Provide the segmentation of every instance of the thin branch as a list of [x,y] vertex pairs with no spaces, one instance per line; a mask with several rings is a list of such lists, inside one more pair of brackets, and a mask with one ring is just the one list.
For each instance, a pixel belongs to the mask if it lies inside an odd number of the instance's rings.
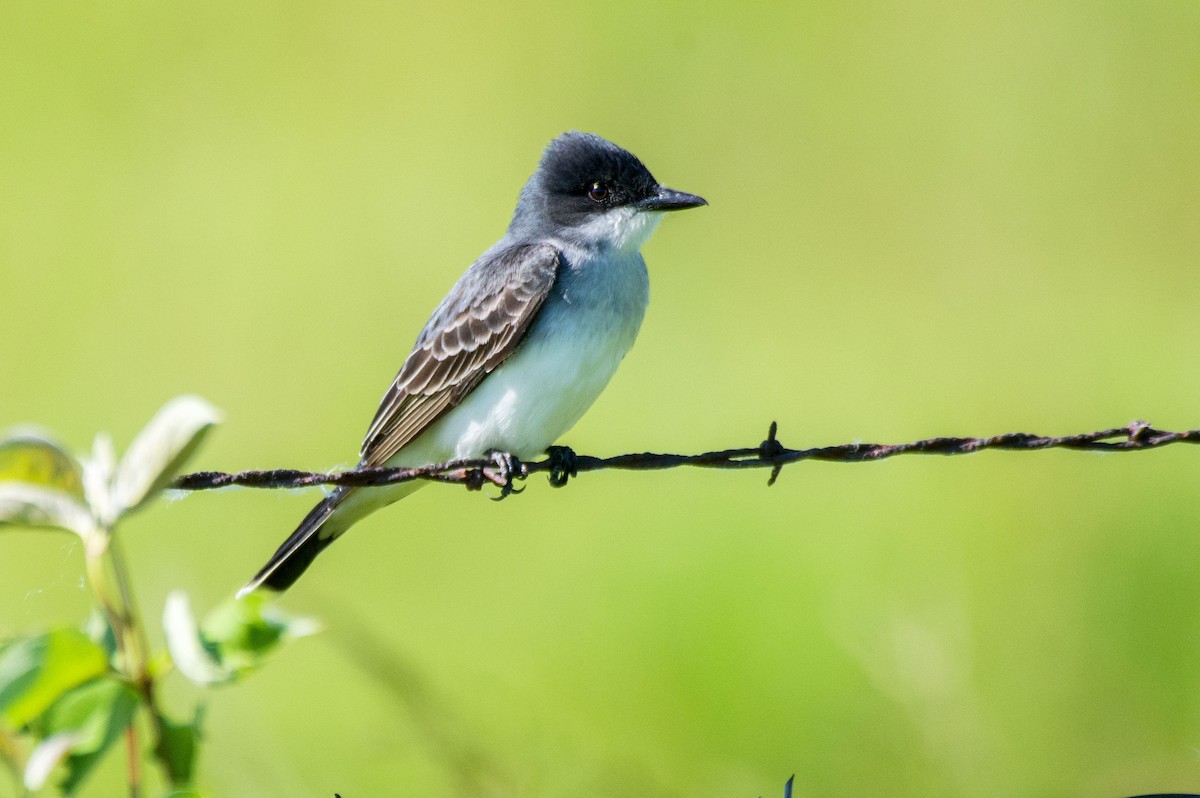
[[564,447],[551,447],[548,458],[525,464],[506,457],[460,460],[414,468],[363,468],[330,473],[318,473],[287,469],[241,471],[237,473],[199,472],[180,476],[171,487],[182,490],[201,490],[232,486],[263,488],[292,488],[319,485],[366,487],[395,484],[418,479],[463,485],[478,491],[486,482],[511,490],[512,479],[523,479],[534,473],[549,472],[552,485],[561,486],[578,473],[610,469],[637,470],[660,470],[687,466],[718,469],[768,468],[772,471],[768,484],[773,484],[783,466],[802,461],[858,462],[879,460],[903,454],[964,455],[988,449],[1030,451],[1057,448],[1088,451],[1121,452],[1149,450],[1176,443],[1200,443],[1200,428],[1181,432],[1160,431],[1139,420],[1125,426],[1063,437],[1050,437],[1024,433],[1011,433],[982,438],[938,437],[900,444],[853,443],[805,449],[789,449],[777,440],[777,425],[772,421],[767,439],[755,447],[736,448],[691,455],[643,453],[633,453],[604,458],[575,454]]

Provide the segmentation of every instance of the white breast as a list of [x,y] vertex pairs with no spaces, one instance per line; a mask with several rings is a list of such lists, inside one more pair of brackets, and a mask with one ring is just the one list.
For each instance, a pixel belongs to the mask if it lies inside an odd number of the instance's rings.
[[570,253],[553,290],[521,347],[458,405],[390,460],[389,465],[416,465],[456,458],[479,456],[493,449],[508,451],[526,459],[536,457],[574,425],[603,390],[636,337],[648,299],[648,282],[644,262],[637,252],[607,250],[607,254]]

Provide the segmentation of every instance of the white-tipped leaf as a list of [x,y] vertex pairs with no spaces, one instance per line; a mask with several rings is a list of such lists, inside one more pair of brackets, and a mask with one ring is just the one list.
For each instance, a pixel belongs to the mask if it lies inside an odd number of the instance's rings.
[[85,504],[82,465],[52,438],[32,430],[14,430],[0,440],[0,526],[5,524],[66,529],[86,537],[93,527],[92,517]]
[[156,491],[166,486],[195,451],[210,428],[220,421],[220,414],[210,403],[196,396],[182,396],[171,400],[162,408],[133,441],[117,468],[113,484],[113,497],[116,510],[120,515],[137,508]]
[[13,525],[57,528],[73,532],[86,539],[93,533],[95,526],[92,515],[84,505],[70,494],[58,490],[20,482],[0,482],[0,526]]
[[183,676],[202,687],[228,683],[237,678],[233,669],[225,668],[206,647],[186,594],[181,591],[172,591],[166,598],[163,615],[163,624],[167,648],[173,662]]
[[110,435],[102,432],[95,436],[91,455],[82,459],[84,495],[93,516],[106,528],[111,527],[116,521],[119,514],[114,502],[112,486],[114,470],[116,466],[115,450]]
[[40,741],[30,754],[25,767],[23,778],[26,789],[37,792],[44,786],[55,769],[66,760],[76,746],[86,736],[81,731],[69,731],[51,735]]
[[130,684],[110,678],[100,678],[86,683],[67,693],[50,707],[41,720],[41,726],[48,738],[56,740],[52,748],[44,754],[46,760],[32,774],[27,766],[25,777],[27,782],[48,776],[59,762],[65,766],[59,788],[64,796],[74,795],[95,767],[118,740],[131,721],[141,699]]
[[168,650],[174,663],[185,677],[202,686],[208,686],[229,683],[253,672],[282,644],[289,640],[314,634],[320,630],[320,624],[312,618],[287,614],[272,606],[268,599],[259,594],[223,602],[207,614],[202,625],[197,623],[186,596],[180,591],[169,593],[164,610],[163,621]]

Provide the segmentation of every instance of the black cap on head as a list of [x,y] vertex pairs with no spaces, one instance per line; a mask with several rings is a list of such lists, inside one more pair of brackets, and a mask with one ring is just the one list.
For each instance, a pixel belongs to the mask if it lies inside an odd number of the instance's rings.
[[658,182],[637,157],[620,147],[594,134],[571,131],[552,140],[545,150],[539,166],[543,188],[553,195],[586,198],[591,193],[600,196],[601,202],[592,201],[592,206],[611,207],[637,201],[654,193]]
[[565,227],[576,225],[616,207],[631,206],[643,211],[680,209],[705,204],[701,198],[661,187],[643,163],[633,154],[595,134],[571,131],[554,138],[546,148],[537,170],[523,191],[514,221],[515,226],[527,212],[536,212],[553,225]]

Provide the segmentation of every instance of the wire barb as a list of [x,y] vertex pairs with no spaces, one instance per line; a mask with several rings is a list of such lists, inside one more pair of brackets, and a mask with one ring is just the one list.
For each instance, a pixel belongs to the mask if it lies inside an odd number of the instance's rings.
[[1056,448],[1084,451],[1123,452],[1149,450],[1176,443],[1200,444],[1200,429],[1177,432],[1158,430],[1145,421],[1133,421],[1124,426],[1068,436],[1052,437],[1016,432],[981,438],[957,437],[937,437],[901,444],[852,443],[797,450],[784,447],[777,438],[778,424],[771,422],[767,439],[756,447],[722,450],[690,455],[651,453],[632,453],[603,458],[576,454],[565,447],[552,447],[545,459],[528,464],[508,455],[501,466],[495,453],[486,458],[459,460],[413,468],[370,467],[329,473],[309,472],[293,469],[254,470],[231,473],[209,471],[182,475],[170,487],[190,491],[236,486],[259,488],[293,488],[319,485],[365,487],[396,484],[417,479],[463,485],[476,491],[488,482],[502,488],[502,497],[520,491],[512,487],[512,479],[523,479],[532,473],[548,472],[552,485],[559,487],[581,472],[615,469],[644,471],[689,467],[721,469],[770,468],[769,486],[774,484],[783,466],[806,460],[834,462],[860,462],[880,460],[903,454],[961,455],[992,449],[1012,451],[1035,451]]
[[[759,456],[760,460],[773,462],[778,457],[786,451],[776,437],[778,426],[777,421],[772,421],[769,427],[768,436],[760,446]],[[767,484],[768,487],[774,485],[783,467],[783,462],[773,465]]]

